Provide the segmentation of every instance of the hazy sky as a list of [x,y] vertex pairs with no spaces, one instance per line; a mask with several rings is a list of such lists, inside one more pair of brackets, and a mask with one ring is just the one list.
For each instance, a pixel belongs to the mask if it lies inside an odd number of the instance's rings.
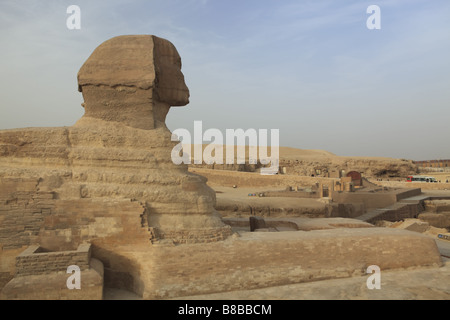
[[[124,1],[0,0],[0,7],[0,129],[27,127],[70,126],[83,115],[82,96],[77,90],[77,72],[95,48],[110,37],[127,34],[153,34],[172,41],[182,57],[183,71],[191,96],[189,105],[181,108],[172,108],[166,120],[170,129],[183,128],[192,130],[194,120],[203,120],[203,129],[280,129],[280,145],[306,149],[322,149],[344,156],[382,156],[420,160],[450,158],[450,0],[341,0],[278,0],[186,0]],[[368,30],[366,8],[373,3],[381,8],[381,30]],[[81,10],[81,30],[68,30],[66,8],[77,4]]]

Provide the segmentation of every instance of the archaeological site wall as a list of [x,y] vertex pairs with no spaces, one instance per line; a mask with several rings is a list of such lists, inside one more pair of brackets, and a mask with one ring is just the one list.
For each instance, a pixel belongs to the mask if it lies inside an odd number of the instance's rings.
[[144,298],[157,299],[187,295],[257,288],[318,280],[364,275],[367,267],[373,264],[379,265],[382,270],[405,268],[409,266],[441,266],[439,254],[433,239],[410,232],[397,233],[385,228],[364,228],[362,229],[344,229],[284,232],[249,232],[238,238],[231,238],[223,242],[203,245],[164,247],[155,247],[140,256],[143,261],[161,261],[146,271]]
[[18,277],[30,275],[49,274],[62,271],[66,272],[68,266],[74,265],[78,266],[81,270],[87,270],[89,267],[91,257],[90,244],[79,245],[78,250],[51,252],[47,251],[39,246],[35,245],[30,246],[24,251],[16,257],[16,276]]

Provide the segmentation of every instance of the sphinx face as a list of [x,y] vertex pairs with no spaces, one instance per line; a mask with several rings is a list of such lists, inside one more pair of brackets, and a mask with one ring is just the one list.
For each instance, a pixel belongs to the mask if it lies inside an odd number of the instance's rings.
[[156,73],[156,82],[155,89],[159,101],[165,103],[171,106],[183,106],[189,103],[189,90],[185,83],[184,75],[181,70],[182,65],[180,56],[173,44],[166,40],[160,38],[154,37],[154,53]]

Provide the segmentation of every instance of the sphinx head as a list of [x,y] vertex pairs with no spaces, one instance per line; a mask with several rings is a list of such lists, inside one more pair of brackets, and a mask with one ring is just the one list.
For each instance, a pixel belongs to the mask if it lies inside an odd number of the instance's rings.
[[[128,36],[118,36],[106,41],[97,47],[81,68],[78,74],[78,87],[84,98],[85,117],[118,122],[128,126],[143,129],[152,129],[165,124],[165,119],[170,106],[183,106],[189,103],[189,91],[185,83],[183,74],[181,70],[181,59],[174,45],[167,40],[151,35],[132,35]],[[78,122],[83,123],[83,118]]]

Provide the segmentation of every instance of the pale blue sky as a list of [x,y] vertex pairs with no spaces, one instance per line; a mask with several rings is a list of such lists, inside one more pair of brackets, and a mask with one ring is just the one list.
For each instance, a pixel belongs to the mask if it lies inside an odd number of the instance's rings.
[[[76,74],[91,52],[103,41],[121,34],[153,34],[170,40],[177,48],[182,58],[184,75],[191,94],[191,102],[187,107],[171,109],[166,122],[170,129],[185,128],[192,130],[194,120],[203,120],[203,129],[280,129],[280,145],[308,149],[323,149],[340,155],[353,156],[382,156],[420,160],[450,157],[450,0],[391,0],[369,1],[236,0],[72,1],[1,0],[0,5],[0,98],[0,129],[23,127],[70,126],[83,114],[81,94],[77,92]],[[67,7],[73,3],[81,7],[81,30],[70,30],[66,28]],[[366,9],[371,3],[381,7],[381,30],[368,30]]]

